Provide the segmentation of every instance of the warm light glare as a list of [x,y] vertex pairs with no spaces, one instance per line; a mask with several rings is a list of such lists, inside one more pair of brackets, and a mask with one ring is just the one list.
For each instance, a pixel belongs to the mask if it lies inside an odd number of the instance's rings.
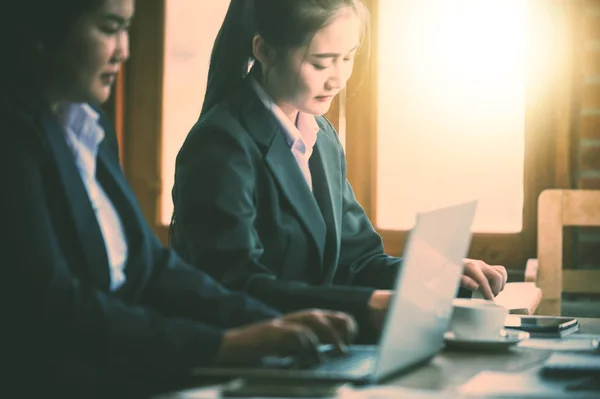
[[479,199],[479,207],[472,230],[480,232],[519,232],[522,226],[524,143],[524,94],[525,0],[379,0],[378,53],[378,107],[377,224],[379,228],[405,230],[413,226],[415,213],[472,199]]
[[163,96],[162,152],[161,173],[162,177],[161,198],[161,211],[160,220],[163,225],[169,225],[173,208],[171,192],[173,186],[176,156],[187,134],[198,118],[204,97],[210,56],[214,40],[223,20],[230,0],[167,0],[166,5],[165,52]]

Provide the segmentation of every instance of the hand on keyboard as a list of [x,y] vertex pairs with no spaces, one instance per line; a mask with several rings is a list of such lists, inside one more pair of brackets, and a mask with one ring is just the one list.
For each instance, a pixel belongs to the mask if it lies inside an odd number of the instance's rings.
[[352,317],[344,313],[316,310],[293,313],[274,320],[229,330],[224,334],[216,362],[223,365],[238,364],[249,364],[256,363],[266,356],[274,356],[279,357],[292,356],[302,364],[314,364],[322,361],[322,355],[319,349],[321,343],[331,344],[336,353],[347,353],[347,346],[354,338],[356,334],[356,323]]
[[355,321],[350,315],[340,312],[334,312],[318,310],[298,312],[286,315],[282,319],[287,322],[297,323],[309,328],[318,338],[321,343],[332,345],[335,352],[342,354],[347,353],[347,345],[353,341],[357,333],[357,326]]

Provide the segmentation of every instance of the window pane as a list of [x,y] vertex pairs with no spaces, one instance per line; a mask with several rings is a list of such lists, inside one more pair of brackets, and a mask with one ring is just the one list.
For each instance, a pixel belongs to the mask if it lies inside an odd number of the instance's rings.
[[187,134],[199,116],[206,86],[210,55],[215,37],[220,27],[230,1],[226,0],[166,0],[164,83],[163,88],[162,165],[161,224],[169,224],[173,208],[171,192],[174,181],[174,172],[176,156]]
[[417,212],[476,198],[480,200],[473,230],[479,232],[519,232],[522,227],[524,145],[524,70],[525,0],[380,0],[378,36],[379,50],[378,125],[377,226],[384,229],[403,230],[411,228]]

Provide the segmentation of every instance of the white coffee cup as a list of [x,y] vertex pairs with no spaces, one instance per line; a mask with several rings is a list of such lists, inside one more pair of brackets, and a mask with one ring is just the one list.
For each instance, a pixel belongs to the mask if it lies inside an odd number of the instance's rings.
[[499,337],[504,327],[505,321],[508,311],[505,307],[494,303],[493,301],[477,299],[468,299],[458,298],[453,300],[453,310],[449,330],[453,332],[455,337],[459,339],[480,340],[494,339]]

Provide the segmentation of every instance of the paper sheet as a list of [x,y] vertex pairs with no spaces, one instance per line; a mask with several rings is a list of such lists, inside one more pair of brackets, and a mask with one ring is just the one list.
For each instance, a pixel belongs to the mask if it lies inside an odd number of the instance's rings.
[[490,372],[488,371],[479,373],[465,384],[459,388],[459,392],[467,397],[492,398],[530,398],[551,399],[558,398],[581,399],[598,399],[598,392],[573,391],[570,387],[579,383],[580,379],[568,380],[559,380],[545,379],[538,375],[539,367],[525,372],[517,373]]
[[359,390],[349,390],[340,394],[336,399],[394,399],[398,398],[421,399],[461,399],[466,397],[457,393],[422,390],[393,386],[376,386]]

